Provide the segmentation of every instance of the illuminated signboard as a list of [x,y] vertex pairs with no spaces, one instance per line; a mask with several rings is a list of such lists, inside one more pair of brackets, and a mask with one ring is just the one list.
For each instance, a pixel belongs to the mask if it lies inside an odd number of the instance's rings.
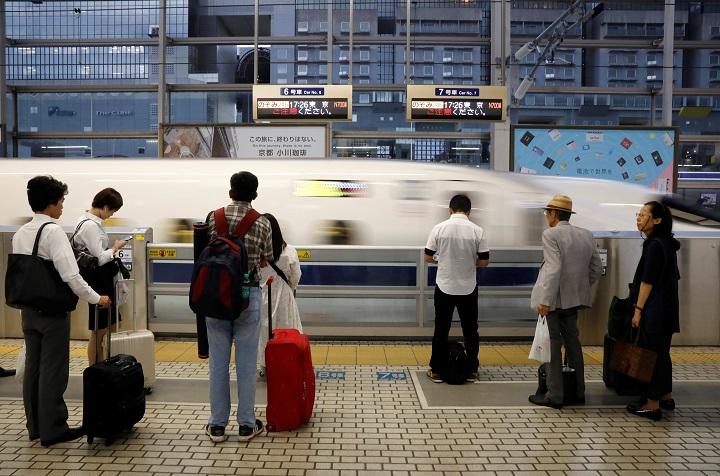
[[505,121],[507,100],[507,88],[499,86],[478,86],[472,87],[425,85],[407,85],[407,97],[406,118],[410,121],[436,120],[455,121]]
[[352,116],[352,86],[348,85],[297,86],[281,85],[254,85],[253,90],[253,118],[257,121],[274,121],[295,122],[339,120],[350,120]]
[[677,131],[671,128],[627,127],[606,127],[600,128],[572,126],[512,126],[511,166],[513,171],[518,173],[604,179],[642,185],[661,192],[672,192],[676,186]]

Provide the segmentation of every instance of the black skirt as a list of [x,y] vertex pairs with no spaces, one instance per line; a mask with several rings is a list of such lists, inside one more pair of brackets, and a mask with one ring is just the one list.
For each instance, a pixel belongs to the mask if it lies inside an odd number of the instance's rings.
[[[118,272],[118,267],[114,260],[96,269],[85,278],[90,286],[99,294],[109,296],[112,301],[112,303],[109,309],[98,309],[98,329],[106,329],[108,326],[108,317],[110,317],[111,324],[116,324],[119,319],[117,313],[115,283],[114,279]],[[88,304],[88,329],[92,331],[96,330],[95,325],[95,304]]]

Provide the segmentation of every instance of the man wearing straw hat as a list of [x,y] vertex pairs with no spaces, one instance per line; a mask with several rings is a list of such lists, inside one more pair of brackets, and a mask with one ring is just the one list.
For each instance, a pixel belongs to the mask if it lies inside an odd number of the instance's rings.
[[[551,360],[548,366],[548,392],[544,395],[531,395],[528,400],[534,404],[561,409],[564,398],[564,392],[574,392],[575,403],[585,403],[584,363],[577,325],[577,311],[581,308],[590,307],[592,303],[591,286],[601,274],[601,262],[591,231],[571,225],[568,221],[573,213],[571,198],[565,195],[555,195],[543,209],[549,227],[542,234],[544,260],[531,295],[531,306],[539,315],[546,316],[551,340]],[[561,347],[565,345],[568,365],[575,370],[577,386],[575,389],[563,389]]]

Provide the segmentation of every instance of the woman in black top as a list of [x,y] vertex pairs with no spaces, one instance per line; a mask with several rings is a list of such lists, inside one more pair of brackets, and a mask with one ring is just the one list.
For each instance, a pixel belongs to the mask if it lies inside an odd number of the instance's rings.
[[632,295],[636,304],[631,326],[640,330],[640,345],[657,353],[657,359],[651,382],[645,388],[643,393],[644,401],[638,404],[627,405],[628,412],[658,421],[661,417],[661,409],[672,410],[676,407],[672,395],[672,364],[670,356],[671,341],[673,333],[679,332],[679,313],[677,251],[681,245],[672,235],[672,216],[668,208],[656,201],[645,203],[637,218],[637,226],[640,232],[645,235],[642,254],[635,273],[632,286]]

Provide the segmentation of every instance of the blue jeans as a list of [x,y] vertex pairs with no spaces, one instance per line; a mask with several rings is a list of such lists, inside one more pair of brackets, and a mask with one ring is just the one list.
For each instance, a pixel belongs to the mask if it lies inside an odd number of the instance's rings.
[[259,288],[250,288],[250,305],[235,321],[229,321],[206,317],[209,352],[210,375],[209,384],[209,393],[211,409],[208,425],[224,427],[228,425],[231,404],[230,393],[229,363],[233,341],[235,345],[235,357],[238,401],[237,420],[239,425],[254,427],[256,419],[254,409],[256,385],[256,366],[260,325],[261,292]]

